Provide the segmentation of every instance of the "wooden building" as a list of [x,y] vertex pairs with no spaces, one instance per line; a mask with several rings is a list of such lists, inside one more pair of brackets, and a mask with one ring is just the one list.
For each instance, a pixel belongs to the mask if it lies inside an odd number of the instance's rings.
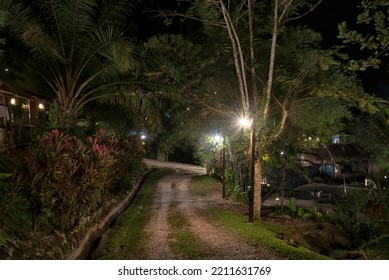
[[363,148],[355,144],[329,144],[331,145],[326,145],[320,148],[306,148],[300,156],[301,164],[308,169],[310,172],[311,177],[320,177],[327,181],[341,181],[352,182],[362,178],[367,173],[371,172],[371,155]]
[[0,82],[0,151],[2,151],[31,143],[32,140],[35,136],[37,130],[42,123],[45,113],[45,109],[48,105],[47,101],[32,94],[13,87],[7,84]]

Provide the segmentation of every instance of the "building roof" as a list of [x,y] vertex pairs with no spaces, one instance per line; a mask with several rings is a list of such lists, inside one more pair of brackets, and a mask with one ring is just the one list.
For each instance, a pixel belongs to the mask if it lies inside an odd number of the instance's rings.
[[0,94],[3,94],[7,96],[14,96],[30,100],[30,101],[35,100],[47,100],[48,98],[22,89],[15,86],[11,84],[4,82],[0,80]]
[[347,162],[362,161],[370,160],[371,158],[370,154],[363,148],[355,144],[330,144],[320,148],[309,148],[304,150],[302,154],[302,160],[315,164],[320,164],[324,162],[333,163]]

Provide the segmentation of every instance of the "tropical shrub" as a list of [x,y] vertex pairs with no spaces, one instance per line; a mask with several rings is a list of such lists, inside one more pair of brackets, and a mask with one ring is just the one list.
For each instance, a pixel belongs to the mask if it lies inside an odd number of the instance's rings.
[[110,184],[109,185],[111,191],[129,191],[140,173],[146,168],[142,161],[144,154],[143,146],[137,137],[128,136],[120,140],[113,136],[106,136],[102,130],[100,130],[95,137],[87,137],[87,143],[98,145],[103,145],[109,148],[110,153],[115,160],[109,169]]
[[14,224],[17,220],[28,226],[32,226],[35,230],[40,224],[42,229],[69,230],[101,206],[103,201],[112,194],[120,191],[128,192],[139,178],[145,167],[142,161],[144,151],[140,141],[135,137],[130,137],[120,140],[113,136],[108,136],[101,130],[95,135],[82,140],[74,136],[53,130],[49,133],[44,134],[28,149],[24,164],[17,164],[12,162],[6,157],[0,155],[0,224]]
[[[22,185],[19,177],[15,176],[15,173],[9,174],[0,173],[0,225],[9,224],[10,221],[14,221],[20,222],[20,219],[24,219],[26,217],[24,214],[24,210],[26,210],[26,200],[23,194],[22,189]],[[21,225],[21,223],[18,224]]]
[[26,200],[23,194],[21,180],[16,174],[17,164],[12,160],[0,154],[0,225],[10,224],[10,221],[17,222],[21,227],[20,219],[24,219],[26,216],[22,214],[26,208]]
[[93,137],[89,137],[85,143],[73,136],[61,133],[57,130],[51,130],[53,132],[43,135],[41,139],[31,147],[31,152],[27,158],[27,171],[25,175],[25,180],[27,195],[33,216],[34,224],[36,227],[39,215],[44,214],[51,226],[56,229],[65,230],[70,228],[76,224],[80,219],[98,206],[101,201],[101,196],[105,187],[111,180],[110,171],[114,163],[113,152],[114,143],[110,146],[105,145],[101,140],[102,136]]
[[378,237],[383,234],[387,233],[388,229],[386,227],[388,207],[389,205],[388,199],[389,197],[385,179],[381,182],[377,180],[377,184],[373,187],[352,192],[344,203],[339,204],[335,211],[336,213],[336,218],[334,222],[336,223],[351,234],[356,244],[363,242],[368,242],[373,239]]

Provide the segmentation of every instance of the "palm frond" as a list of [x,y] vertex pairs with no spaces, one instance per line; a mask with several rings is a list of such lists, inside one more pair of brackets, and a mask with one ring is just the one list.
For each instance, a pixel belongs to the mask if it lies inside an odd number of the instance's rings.
[[99,3],[99,10],[98,8],[95,19],[97,20],[96,25],[102,27],[106,25],[122,25],[127,19],[127,15],[131,12],[134,5],[135,0],[130,1],[128,0],[118,0],[114,1],[106,0],[100,0]]
[[136,117],[136,121],[140,122],[148,126],[151,130],[156,131],[161,130],[160,106],[161,102],[160,102],[158,94],[154,93],[146,93],[139,91],[123,91],[111,92],[102,95],[96,100],[100,103],[103,103],[111,105],[118,105],[126,115],[127,117],[132,118]]

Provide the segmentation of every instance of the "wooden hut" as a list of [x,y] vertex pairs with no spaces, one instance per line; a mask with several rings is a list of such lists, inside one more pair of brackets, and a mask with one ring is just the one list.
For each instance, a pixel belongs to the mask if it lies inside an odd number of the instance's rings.
[[320,176],[328,181],[343,181],[352,182],[357,180],[365,174],[370,172],[371,162],[371,155],[363,148],[355,144],[331,144],[318,148],[309,148],[304,150],[300,157],[302,165],[310,170],[312,177]]
[[0,151],[2,151],[31,143],[32,139],[35,137],[37,128],[40,126],[45,113],[45,108],[47,108],[48,102],[44,99],[38,97],[28,92],[21,90],[0,81]]

